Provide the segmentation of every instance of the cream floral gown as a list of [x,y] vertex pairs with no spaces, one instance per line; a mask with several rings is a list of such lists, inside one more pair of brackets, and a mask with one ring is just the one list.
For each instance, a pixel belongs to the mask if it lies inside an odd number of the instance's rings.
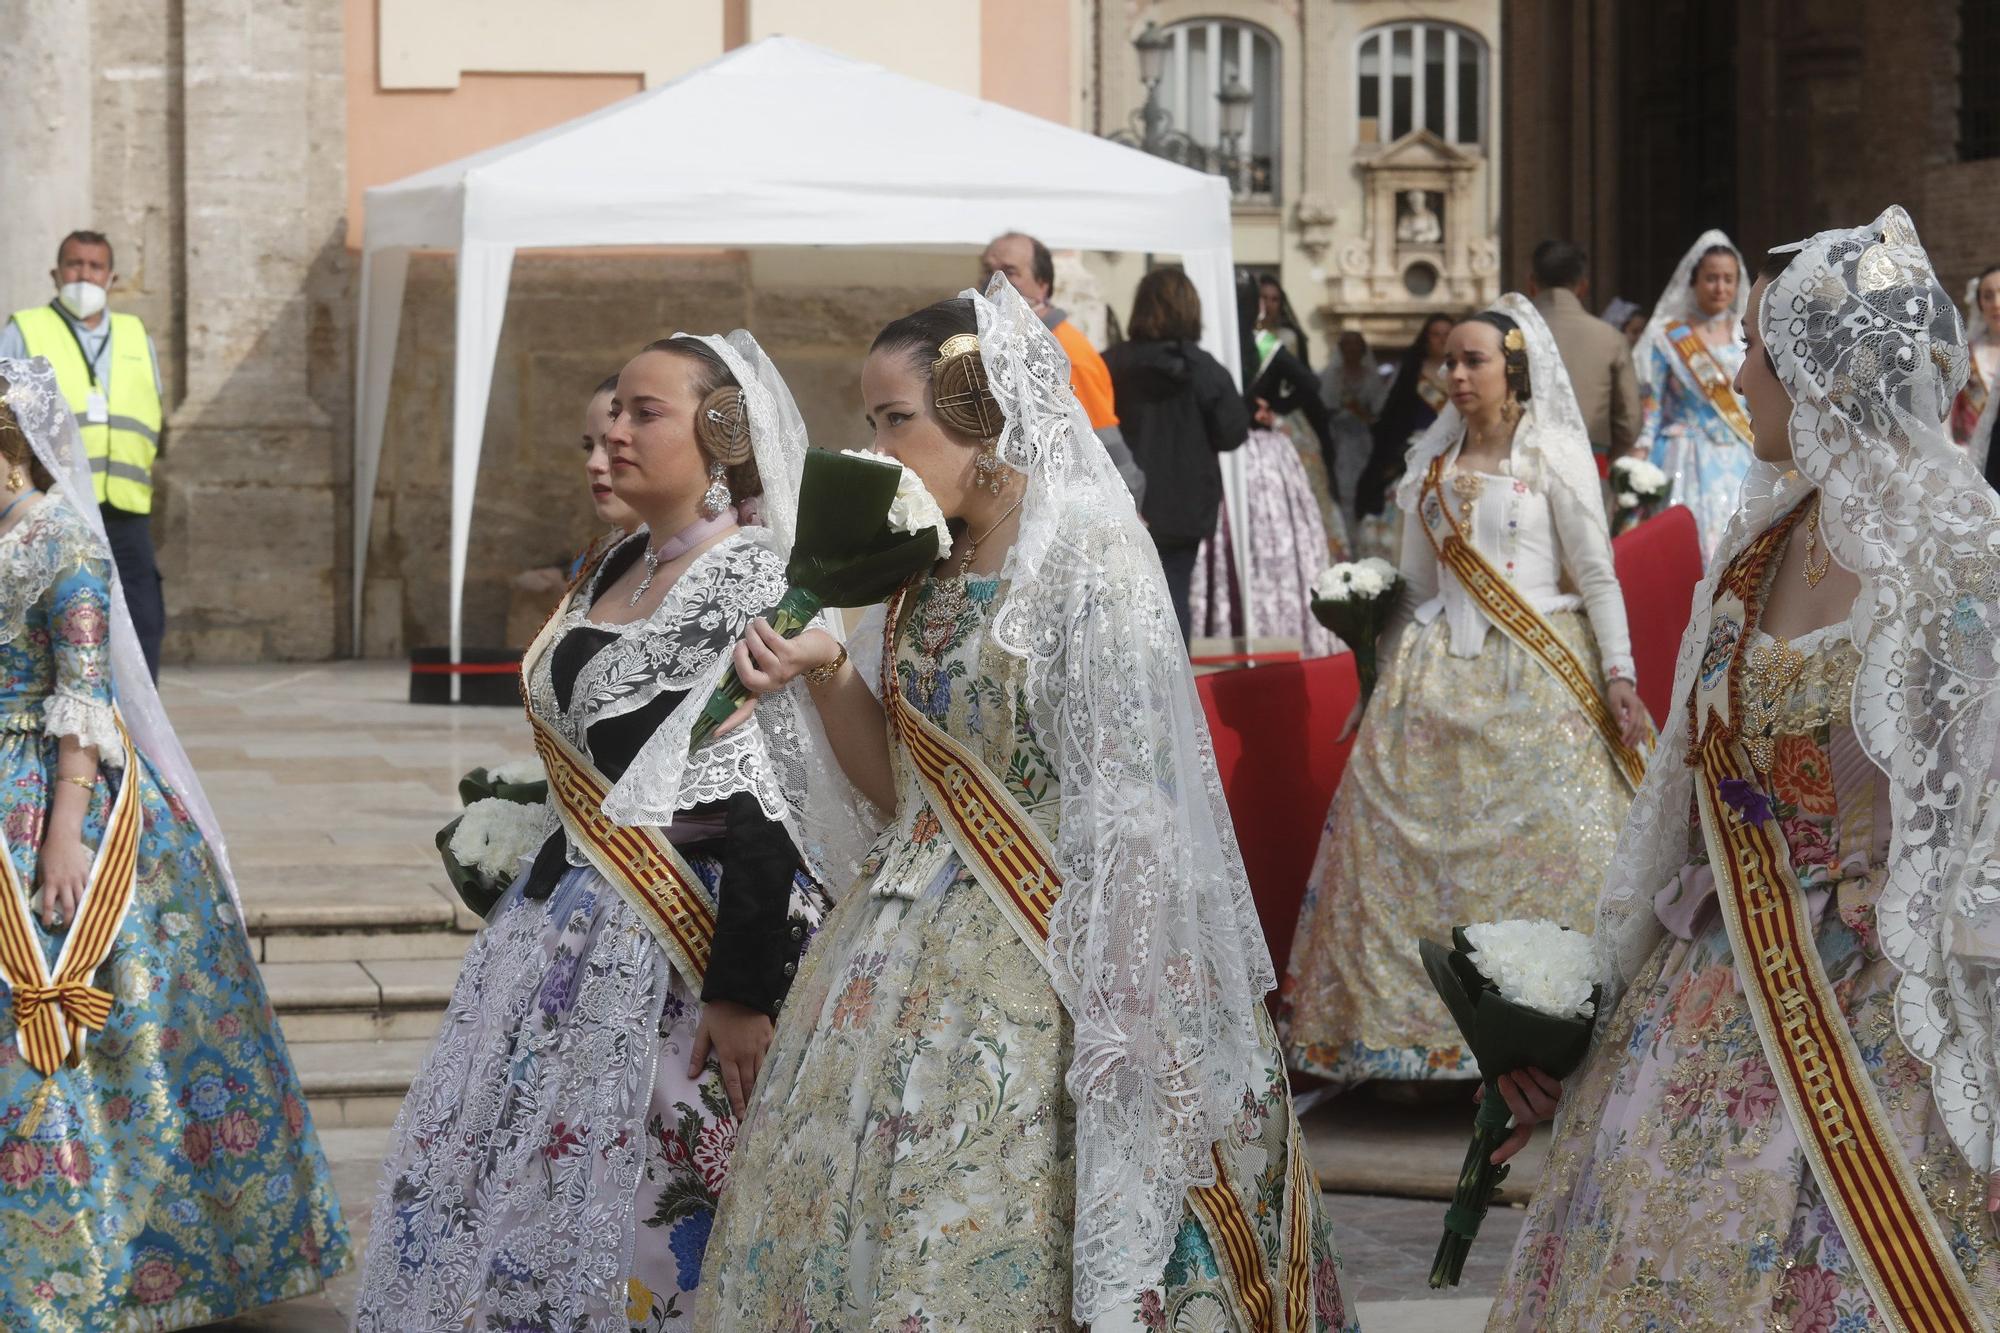
[[[1682,1331],[1785,1329],[1793,1333],[1861,1333],[1884,1328],[1801,1151],[1741,992],[1699,824],[1691,812],[1686,866],[1654,898],[1655,913],[1668,932],[1609,1020],[1584,1071],[1570,1081],[1551,1152],[1488,1327],[1495,1330],[1667,1329]],[[1873,918],[1890,836],[1887,781],[1864,753],[1853,726],[1851,702],[1859,658],[1842,624],[1786,644],[1759,633],[1744,660],[1745,717],[1769,717],[1768,741],[1748,748],[1781,824],[1800,889],[1807,895],[1821,961],[1883,1106],[1989,1321],[2000,1318],[2000,1236],[1983,1208],[1983,1183],[1968,1169],[1932,1110],[1928,1070],[1903,1047],[1893,1013],[1896,968],[1881,952]]]
[[[963,865],[898,746],[899,813],[808,953],[759,1081],[710,1248],[698,1325],[714,1330],[1071,1330],[1074,1111],[1064,1087],[1073,1029],[1043,967]],[[907,701],[977,753],[1054,842],[1060,802],[1055,766],[1044,747],[1052,727],[1024,698],[1025,667],[988,641],[986,627],[1003,585],[996,579],[929,580],[913,593],[892,665]],[[1206,1231],[1187,1211],[1160,1288],[1144,1292],[1125,1325],[1145,1329],[1228,1330],[1240,1327]],[[1354,1328],[1340,1297],[1337,1256],[1313,1195],[1291,1201],[1311,1210],[1315,1329]],[[1274,1043],[1267,1042],[1267,1082],[1244,1115],[1280,1106],[1287,1086]],[[1288,1213],[1283,1169],[1261,1182],[1259,1241],[1263,1224]],[[1262,1119],[1281,1138],[1294,1118],[1284,1109]],[[1282,1168],[1285,1145],[1250,1144]]]

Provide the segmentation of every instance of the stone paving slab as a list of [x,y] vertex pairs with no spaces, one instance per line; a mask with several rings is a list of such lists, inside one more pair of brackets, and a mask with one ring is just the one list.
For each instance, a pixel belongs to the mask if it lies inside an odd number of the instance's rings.
[[[1352,1193],[1449,1200],[1455,1188],[1473,1128],[1472,1085],[1466,1084],[1443,1100],[1411,1105],[1383,1101],[1368,1087],[1316,1104],[1301,1117],[1301,1129],[1323,1189]],[[1498,1198],[1502,1204],[1525,1203],[1541,1173],[1547,1150],[1548,1132],[1543,1127],[1518,1156]]]

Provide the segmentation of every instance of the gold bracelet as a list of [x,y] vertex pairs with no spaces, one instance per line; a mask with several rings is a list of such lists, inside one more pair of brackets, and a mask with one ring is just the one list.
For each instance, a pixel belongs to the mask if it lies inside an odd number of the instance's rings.
[[849,660],[847,647],[843,643],[839,647],[835,658],[820,666],[809,670],[804,675],[809,684],[822,686],[831,682]]
[[95,793],[96,777],[87,778],[79,775],[57,775],[60,781],[75,784],[86,791]]

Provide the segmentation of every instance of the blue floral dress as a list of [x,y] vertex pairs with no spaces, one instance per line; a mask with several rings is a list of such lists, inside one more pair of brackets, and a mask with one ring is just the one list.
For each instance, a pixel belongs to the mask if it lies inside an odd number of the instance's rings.
[[[114,1329],[168,1330],[196,1326],[316,1290],[345,1264],[348,1241],[323,1155],[239,918],[215,860],[184,805],[141,757],[136,775],[120,769],[108,661],[110,557],[80,518],[53,497],[0,537],[0,828],[19,883],[33,889],[61,735],[97,745],[104,765],[84,826],[85,843],[96,846],[119,783],[138,780],[143,824],[133,902],[96,984],[116,997],[106,1028],[89,1038],[78,1066],[58,1069],[50,1085],[21,1056],[9,992],[0,1017],[0,1328],[90,1333]],[[38,942],[52,965],[64,939],[35,921]]]

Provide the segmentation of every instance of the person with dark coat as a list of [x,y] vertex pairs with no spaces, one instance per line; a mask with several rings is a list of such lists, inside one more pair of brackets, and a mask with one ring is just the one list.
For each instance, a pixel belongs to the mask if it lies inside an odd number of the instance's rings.
[[1185,639],[1189,630],[1189,591],[1201,543],[1214,534],[1223,496],[1219,454],[1240,447],[1248,437],[1252,419],[1241,392],[1228,370],[1199,346],[1202,308],[1193,284],[1179,267],[1153,270],[1141,282],[1135,296],[1128,340],[1105,352],[1124,433],[1147,482],[1142,514],[1157,547],[1173,605]]

